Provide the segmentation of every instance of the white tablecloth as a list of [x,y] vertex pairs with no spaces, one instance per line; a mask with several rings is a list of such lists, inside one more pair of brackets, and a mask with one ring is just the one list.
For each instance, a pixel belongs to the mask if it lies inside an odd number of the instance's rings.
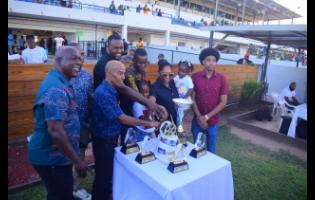
[[[230,200],[234,199],[234,193],[232,171],[230,162],[214,154],[207,152],[207,154],[197,159],[188,156],[189,170],[180,172],[173,174],[167,170],[167,164],[163,164],[159,159],[142,165],[138,164],[135,160],[137,153],[134,153],[126,155],[120,152],[120,147],[115,148],[113,184],[113,200],[120,200],[196,200]],[[153,139],[149,145],[153,148],[157,141],[156,139]],[[188,142],[188,151],[190,151],[194,146]]]
[[294,138],[296,135],[296,130],[297,122],[298,118],[303,118],[301,119],[307,120],[307,104],[302,104],[298,106],[296,106],[293,117],[290,124],[288,132],[288,136]]

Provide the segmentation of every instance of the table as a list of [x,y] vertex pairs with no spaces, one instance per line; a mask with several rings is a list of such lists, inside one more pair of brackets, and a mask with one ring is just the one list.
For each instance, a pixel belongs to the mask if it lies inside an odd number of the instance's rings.
[[[209,152],[205,155],[197,159],[188,156],[187,159],[190,169],[186,171],[179,172],[174,174],[167,170],[167,164],[164,163],[157,159],[157,160],[141,165],[135,161],[136,153],[126,155],[120,152],[120,147],[115,147],[113,185],[113,199],[117,200],[191,200],[195,199],[202,200],[208,199],[219,200],[230,200],[234,199],[234,191],[231,164],[230,162],[216,155]],[[150,150],[152,150],[157,156],[156,147],[157,139],[151,139],[148,144]],[[188,152],[193,148],[193,144],[187,142],[188,146],[186,147]]]
[[289,137],[293,137],[293,139],[296,135],[296,130],[297,122],[298,118],[303,118],[301,119],[307,120],[307,104],[304,103],[304,104],[299,105],[295,107],[294,115],[293,116],[289,127],[288,134]]

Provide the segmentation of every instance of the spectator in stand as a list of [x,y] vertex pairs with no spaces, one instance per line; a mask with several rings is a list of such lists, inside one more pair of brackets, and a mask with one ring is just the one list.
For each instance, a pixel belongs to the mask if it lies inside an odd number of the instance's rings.
[[162,60],[165,60],[165,58],[164,54],[160,53],[158,56],[158,62]]
[[237,61],[237,64],[252,64],[254,63],[250,60],[249,59],[250,55],[251,54],[247,53],[243,56],[245,57],[240,59]]
[[162,17],[162,13],[161,9],[159,9],[157,15],[158,16]]
[[45,51],[44,48],[37,46],[36,47],[35,38],[33,34],[28,34],[26,39],[28,47],[24,50],[22,52],[22,58],[25,64],[34,63],[43,63],[47,62],[48,59]]
[[115,14],[116,12],[116,7],[114,3],[114,1],[112,1],[109,7],[110,13],[111,13]]
[[118,14],[123,15],[124,15],[124,7],[121,3],[118,8]]
[[146,3],[143,9],[143,13],[145,14],[148,14],[150,11],[149,7],[148,7]]
[[61,34],[58,34],[56,38],[54,40],[56,43],[56,51],[63,46],[64,42],[64,40],[61,36]]
[[141,9],[140,3],[136,9],[136,12],[140,13],[142,8]]
[[142,38],[143,37],[140,37],[136,44],[136,47],[139,48],[144,48],[144,42]]

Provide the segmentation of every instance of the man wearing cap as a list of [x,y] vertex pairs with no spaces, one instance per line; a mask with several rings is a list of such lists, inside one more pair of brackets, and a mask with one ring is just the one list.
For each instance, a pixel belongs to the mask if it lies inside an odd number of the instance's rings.
[[220,57],[220,55],[217,50],[211,48],[207,48],[202,50],[199,56],[200,63],[204,66],[204,70],[197,72],[192,75],[192,78],[194,86],[194,91],[192,96],[194,101],[193,108],[195,116],[192,121],[192,130],[194,141],[196,141],[199,132],[206,132],[206,136],[207,140],[206,142],[208,151],[214,153],[216,149],[217,137],[219,118],[219,113],[225,106],[227,102],[228,86],[226,79],[223,74],[219,73],[215,70],[217,63]]
[[250,55],[251,54],[247,53],[243,56],[245,57],[240,59],[237,61],[237,64],[252,64],[254,63],[250,60],[249,59]]

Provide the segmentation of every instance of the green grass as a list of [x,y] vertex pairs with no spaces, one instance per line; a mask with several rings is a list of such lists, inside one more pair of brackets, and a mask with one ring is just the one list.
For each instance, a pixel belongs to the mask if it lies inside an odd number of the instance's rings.
[[[226,127],[221,127],[219,130],[217,149],[217,154],[222,157],[232,162],[232,169],[234,185],[235,197],[236,200],[297,200],[303,200],[307,198],[307,177],[306,179],[307,170],[306,163],[296,157],[284,152],[274,152],[259,146],[252,144],[247,141],[241,139],[230,133],[230,130]],[[46,193],[45,188],[41,185],[40,185],[9,195],[9,200],[41,200],[46,198]],[[93,178],[90,174],[83,183],[85,187],[90,193],[92,184]]]

